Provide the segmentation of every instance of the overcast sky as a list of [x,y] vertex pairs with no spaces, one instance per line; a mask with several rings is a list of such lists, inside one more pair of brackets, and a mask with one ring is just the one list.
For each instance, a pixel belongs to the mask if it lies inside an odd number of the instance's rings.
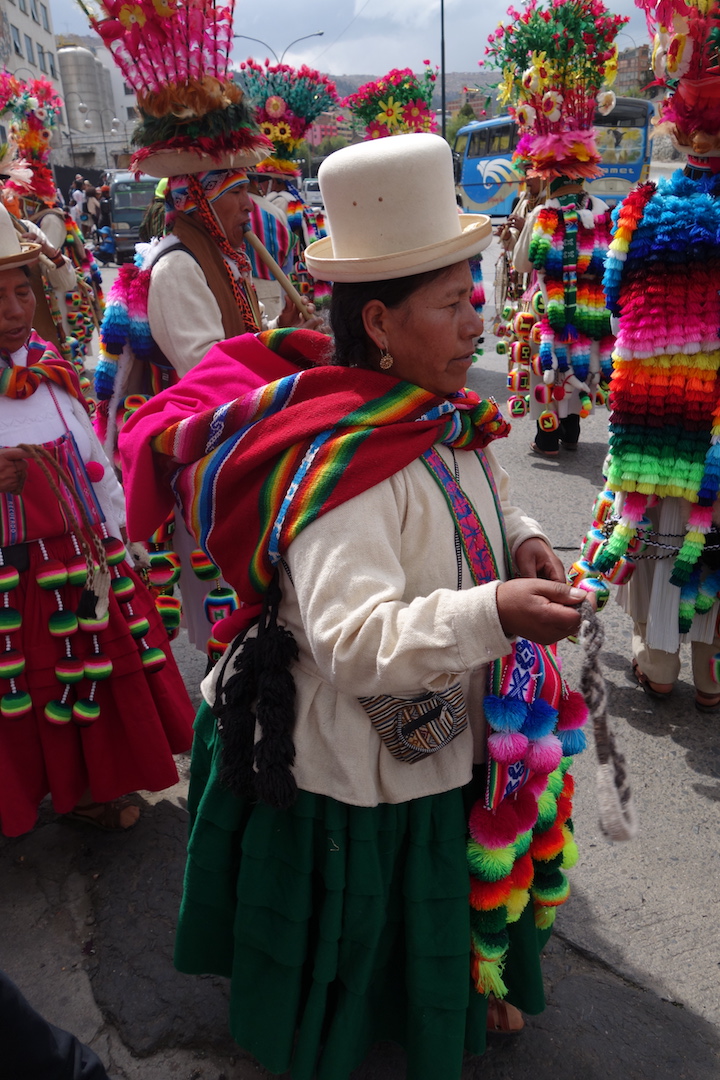
[[[299,43],[286,53],[287,62],[297,65],[304,62],[331,75],[365,73],[381,75],[391,68],[408,66],[419,71],[425,58],[438,65],[440,61],[440,0],[302,0],[276,0],[250,3],[246,0],[238,0],[235,10],[235,32],[261,39],[280,56],[294,40],[306,34],[322,30],[324,36]],[[483,54],[488,34],[505,14],[509,0],[445,0],[446,71],[472,72]],[[620,49],[648,42],[644,16],[635,9],[632,0],[615,0],[609,4],[611,12],[631,15],[632,21],[618,39]],[[82,12],[73,0],[51,0],[55,33],[87,33],[87,23]],[[250,55],[261,61],[269,54],[266,49],[252,41],[237,40],[234,57],[238,62]]]

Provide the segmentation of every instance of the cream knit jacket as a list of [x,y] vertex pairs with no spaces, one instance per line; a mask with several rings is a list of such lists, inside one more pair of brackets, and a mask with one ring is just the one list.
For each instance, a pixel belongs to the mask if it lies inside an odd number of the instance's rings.
[[[496,608],[497,581],[474,587],[467,564],[463,566],[462,589],[458,592],[453,522],[441,489],[419,460],[317,520],[303,530],[286,553],[280,620],[294,633],[300,653],[294,672],[297,693],[293,734],[296,752],[294,774],[299,787],[352,805],[373,806],[381,802],[397,803],[449,790],[469,782],[474,761],[484,761],[484,725],[482,701],[486,692],[487,664],[510,651],[511,642],[503,632]],[[441,689],[459,681],[466,695],[470,727],[444,749],[422,761],[408,765],[393,758],[376,733],[357,698],[361,695],[415,696],[425,689]],[[457,451],[461,484],[485,529],[503,580],[507,577],[500,525],[490,486],[474,452]],[[485,453],[499,488],[507,540],[512,554],[525,539],[543,535],[537,524],[508,502],[508,478],[489,448]],[[212,705],[216,682],[222,663],[203,681],[203,694]],[[437,447],[452,472],[452,453],[444,446]]]

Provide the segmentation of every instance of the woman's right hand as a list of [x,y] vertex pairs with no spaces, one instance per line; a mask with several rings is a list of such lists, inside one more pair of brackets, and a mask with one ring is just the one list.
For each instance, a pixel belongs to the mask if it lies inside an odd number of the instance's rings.
[[17,447],[0,448],[0,493],[19,494],[22,490],[26,477],[27,471],[26,452]]
[[544,645],[552,644],[568,636],[578,633],[581,621],[579,607],[589,594],[562,582],[534,578],[520,578],[499,583],[496,596],[498,614],[505,634],[509,637],[519,636]]

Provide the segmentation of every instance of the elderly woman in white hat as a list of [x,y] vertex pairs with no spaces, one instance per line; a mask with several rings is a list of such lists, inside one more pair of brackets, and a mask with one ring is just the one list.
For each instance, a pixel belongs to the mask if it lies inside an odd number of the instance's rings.
[[[537,525],[508,503],[506,477],[488,444],[508,430],[495,405],[462,388],[483,326],[470,301],[473,286],[468,260],[490,242],[490,220],[456,213],[450,149],[437,135],[411,134],[350,147],[330,156],[319,172],[332,235],[310,246],[306,259],[314,276],[333,281],[334,364],[301,370],[220,407],[178,422],[154,438],[154,451],[175,461],[174,489],[202,542],[256,618],[203,683],[204,704],[197,718],[190,803],[192,827],[176,950],[180,970],[231,975],[231,1031],[272,1073],[291,1071],[294,1080],[346,1080],[375,1040],[394,1039],[406,1047],[410,1080],[459,1080],[464,1049],[481,1054],[487,1030],[518,1031],[524,1021],[504,997],[531,1013],[543,1008],[538,948],[568,887],[560,868],[571,842],[567,733],[553,734],[559,707],[565,726],[576,726],[551,650],[542,647],[578,630],[581,593],[565,585],[563,569]],[[258,342],[247,337],[230,344],[246,367],[256,363]],[[284,339],[306,342],[315,336],[299,329]]]
[[190,748],[192,709],[152,599],[135,573],[121,536],[125,519],[123,494],[94,432],[76,373],[33,329],[35,299],[27,268],[39,257],[40,245],[20,242],[6,209],[0,205],[0,633],[0,832],[15,837],[33,828],[41,800],[50,793],[56,810],[103,829],[127,829],[137,822],[140,809],[125,796],[137,789],[161,790],[178,780],[173,754]]

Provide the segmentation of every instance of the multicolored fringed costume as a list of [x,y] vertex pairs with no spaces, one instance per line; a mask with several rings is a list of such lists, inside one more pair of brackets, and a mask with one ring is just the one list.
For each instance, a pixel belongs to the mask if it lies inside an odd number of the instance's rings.
[[335,85],[328,77],[304,65],[297,70],[286,64],[260,64],[249,58],[242,63],[237,78],[248,99],[255,108],[257,121],[262,132],[273,144],[272,153],[258,165],[256,171],[262,177],[277,181],[284,190],[268,192],[269,197],[285,213],[289,227],[299,240],[292,276],[302,293],[319,308],[329,302],[330,289],[327,284],[314,281],[308,274],[301,254],[310,243],[327,235],[322,211],[314,209],[305,202],[298,188],[301,172],[297,164],[299,147],[320,115],[338,103]]
[[642,672],[656,682],[671,684],[678,675],[680,635],[688,634],[693,646],[696,687],[705,694],[711,690],[711,660],[697,658],[720,648],[716,635],[717,598],[720,588],[716,505],[720,488],[720,245],[720,160],[713,149],[720,126],[717,41],[720,13],[717,5],[673,0],[655,14],[653,4],[639,4],[660,23],[654,58],[657,74],[675,91],[662,106],[661,121],[678,145],[693,151],[685,170],[655,184],[643,184],[629,195],[615,213],[615,226],[604,278],[609,307],[619,320],[611,393],[610,454],[607,465],[606,490],[598,500],[596,518],[583,546],[583,558],[574,568],[575,576],[626,583],[619,600],[636,621],[634,647]]
[[[492,65],[503,69],[498,100],[509,107],[522,135],[513,159],[528,176],[550,181],[550,200],[526,222],[525,230],[533,229],[530,244],[522,233],[516,245],[513,262],[516,273],[536,272],[542,300],[527,295],[526,316],[535,308],[540,324],[531,329],[532,320],[521,319],[521,331],[512,347],[509,386],[514,393],[510,405],[513,415],[523,415],[527,406],[538,425],[534,450],[556,455],[560,443],[573,450],[579,438],[579,418],[590,414],[601,384],[610,378],[612,338],[601,282],[604,258],[609,244],[610,219],[608,206],[582,192],[582,181],[602,175],[593,122],[596,109],[607,115],[614,106],[614,94],[607,88],[615,76],[613,39],[627,19],[609,14],[604,5],[593,0],[574,0],[542,6],[530,0],[522,16],[510,9],[513,20],[490,35],[487,51]],[[516,392],[530,389],[527,398]],[[533,357],[532,343],[540,348]]]
[[70,812],[90,787],[93,799],[105,802],[142,787],[157,791],[177,781],[172,755],[190,748],[192,708],[152,601],[136,574],[122,540],[110,533],[107,522],[123,499],[84,414],[85,405],[74,369],[33,333],[23,362],[18,354],[0,358],[0,399],[4,444],[15,445],[42,431],[45,437],[29,447],[28,476],[21,494],[0,494],[0,629],[4,651],[0,652],[0,828],[5,835],[17,835],[34,827],[40,801],[50,792],[57,812]]
[[[689,632],[696,615],[706,615],[714,607],[720,581],[712,562],[703,557],[720,483],[718,371],[720,367],[720,250],[715,239],[720,225],[720,177],[708,172],[705,179],[693,179],[678,171],[672,178],[638,188],[619,207],[605,278],[608,301],[619,322],[611,391],[610,455],[607,470],[607,495],[583,552],[592,569],[612,581],[626,582],[636,559],[662,559],[655,572],[667,578],[655,601],[664,613],[648,632],[656,647],[674,653],[679,643],[678,634]],[[712,640],[711,626],[704,620],[699,640]],[[639,614],[630,598],[627,602],[639,622],[648,622],[646,611]]]

